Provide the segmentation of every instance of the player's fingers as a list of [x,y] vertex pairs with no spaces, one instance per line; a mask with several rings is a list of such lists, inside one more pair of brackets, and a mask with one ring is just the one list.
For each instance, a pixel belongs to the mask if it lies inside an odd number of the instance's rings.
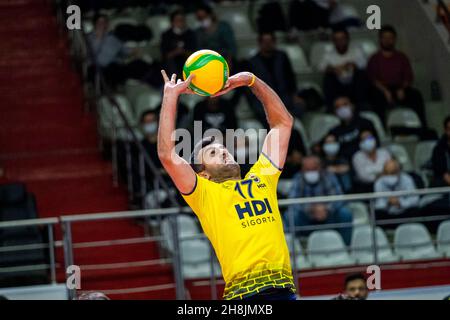
[[169,79],[165,70],[161,70],[161,73],[163,77],[164,81],[164,82],[168,82],[169,80]]
[[191,73],[187,79],[185,81],[186,84],[189,85],[195,76],[195,75]]
[[176,74],[172,74],[171,81],[171,82],[175,83],[177,75]]
[[180,79],[179,79],[177,80],[177,84],[179,84],[183,81]]

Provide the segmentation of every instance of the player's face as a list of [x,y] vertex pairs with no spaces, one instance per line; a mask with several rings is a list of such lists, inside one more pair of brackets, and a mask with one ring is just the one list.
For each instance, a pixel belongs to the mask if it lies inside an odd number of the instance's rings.
[[208,146],[202,149],[199,155],[206,172],[210,175],[212,179],[218,179],[220,180],[240,176],[240,167],[233,157],[225,147],[222,144],[216,143]]
[[347,285],[346,289],[346,293],[350,298],[357,299],[367,299],[368,295],[368,290],[365,282],[361,279],[355,279],[357,280],[350,281]]

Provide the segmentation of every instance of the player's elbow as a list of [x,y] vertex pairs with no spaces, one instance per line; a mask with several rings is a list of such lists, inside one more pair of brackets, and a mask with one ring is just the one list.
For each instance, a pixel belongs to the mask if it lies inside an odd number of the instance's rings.
[[283,124],[286,128],[292,129],[292,128],[294,124],[294,118],[289,112],[286,116],[286,117]]

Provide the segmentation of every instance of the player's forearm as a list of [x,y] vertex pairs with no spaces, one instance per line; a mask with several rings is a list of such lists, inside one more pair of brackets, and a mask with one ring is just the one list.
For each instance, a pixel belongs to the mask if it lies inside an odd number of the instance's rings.
[[160,120],[164,121],[159,121],[158,144],[157,145],[158,155],[162,163],[170,160],[175,149],[175,142],[173,138],[172,140],[172,135],[175,130],[177,106],[178,100],[178,96],[172,95],[164,95],[160,115]]
[[293,118],[286,108],[284,104],[274,90],[268,86],[265,82],[257,78],[256,77],[255,83],[251,86],[251,90],[255,95],[262,103],[266,113],[267,118],[270,128],[281,127],[292,127],[293,123]]

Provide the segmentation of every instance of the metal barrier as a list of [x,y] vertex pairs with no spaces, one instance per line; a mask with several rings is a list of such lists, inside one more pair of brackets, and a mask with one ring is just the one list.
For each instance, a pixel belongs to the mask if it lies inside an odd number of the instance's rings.
[[[113,246],[140,243],[163,243],[170,240],[173,244],[173,249],[169,258],[161,258],[152,260],[80,266],[82,270],[102,270],[150,266],[158,264],[171,264],[173,267],[175,283],[152,286],[141,288],[130,288],[119,290],[106,290],[105,293],[128,293],[170,289],[175,289],[177,299],[186,299],[185,282],[182,272],[182,262],[180,256],[181,242],[196,239],[207,239],[204,234],[194,235],[180,239],[178,235],[177,216],[180,212],[180,208],[168,208],[166,209],[159,209],[132,211],[61,216],[60,221],[63,232],[64,258],[66,267],[75,264],[74,249],[83,248],[99,248],[107,246]],[[72,236],[72,226],[76,223],[87,223],[95,221],[103,221],[121,219],[152,218],[157,217],[168,220],[171,227],[170,234],[163,236],[146,236],[141,238],[119,239],[113,239],[89,242],[74,242]],[[361,194],[279,200],[279,207],[282,208],[297,204],[307,204],[330,203],[340,201],[369,201],[370,215],[369,224],[371,228],[372,248],[366,248],[371,250],[374,264],[379,264],[378,250],[383,248],[378,245],[375,229],[378,226],[415,222],[442,221],[450,218],[450,208],[449,214],[412,218],[405,218],[382,220],[376,220],[374,201],[381,198],[409,196],[420,196],[441,194],[450,195],[450,187],[410,191],[403,191],[367,194]],[[343,228],[356,227],[362,224],[348,223],[341,223],[305,226],[294,226],[293,221],[293,215],[292,211],[288,214],[287,234],[291,234],[291,256],[294,279],[298,284],[298,273],[299,267],[297,263],[296,240],[302,232]],[[55,217],[50,219],[43,219],[5,222],[0,223],[0,229],[24,226],[46,225],[49,233],[49,245],[44,247],[49,249],[51,277],[52,283],[56,281],[55,272],[53,226],[59,222]],[[215,252],[210,248],[210,260],[209,264],[210,272],[209,280],[199,282],[201,286],[208,285],[210,289],[212,299],[217,299],[217,284],[223,284],[223,280],[218,280],[215,268]],[[30,245],[30,248],[0,248],[0,252],[9,250],[34,248]],[[189,207],[182,207],[181,212],[188,214],[192,212]],[[70,299],[75,296],[75,290],[68,289]],[[305,252],[309,255],[313,252]],[[410,246],[417,246],[417,243]]]
[[33,250],[48,249],[49,264],[41,265],[32,265],[9,267],[0,267],[0,274],[5,273],[23,272],[41,270],[50,270],[50,282],[55,285],[56,281],[56,274],[55,251],[56,246],[53,227],[59,223],[58,218],[48,218],[46,219],[31,219],[16,221],[12,221],[0,222],[0,230],[24,227],[36,227],[43,226],[47,228],[48,243],[42,243],[19,245],[0,247],[0,253],[5,252],[12,252]]

